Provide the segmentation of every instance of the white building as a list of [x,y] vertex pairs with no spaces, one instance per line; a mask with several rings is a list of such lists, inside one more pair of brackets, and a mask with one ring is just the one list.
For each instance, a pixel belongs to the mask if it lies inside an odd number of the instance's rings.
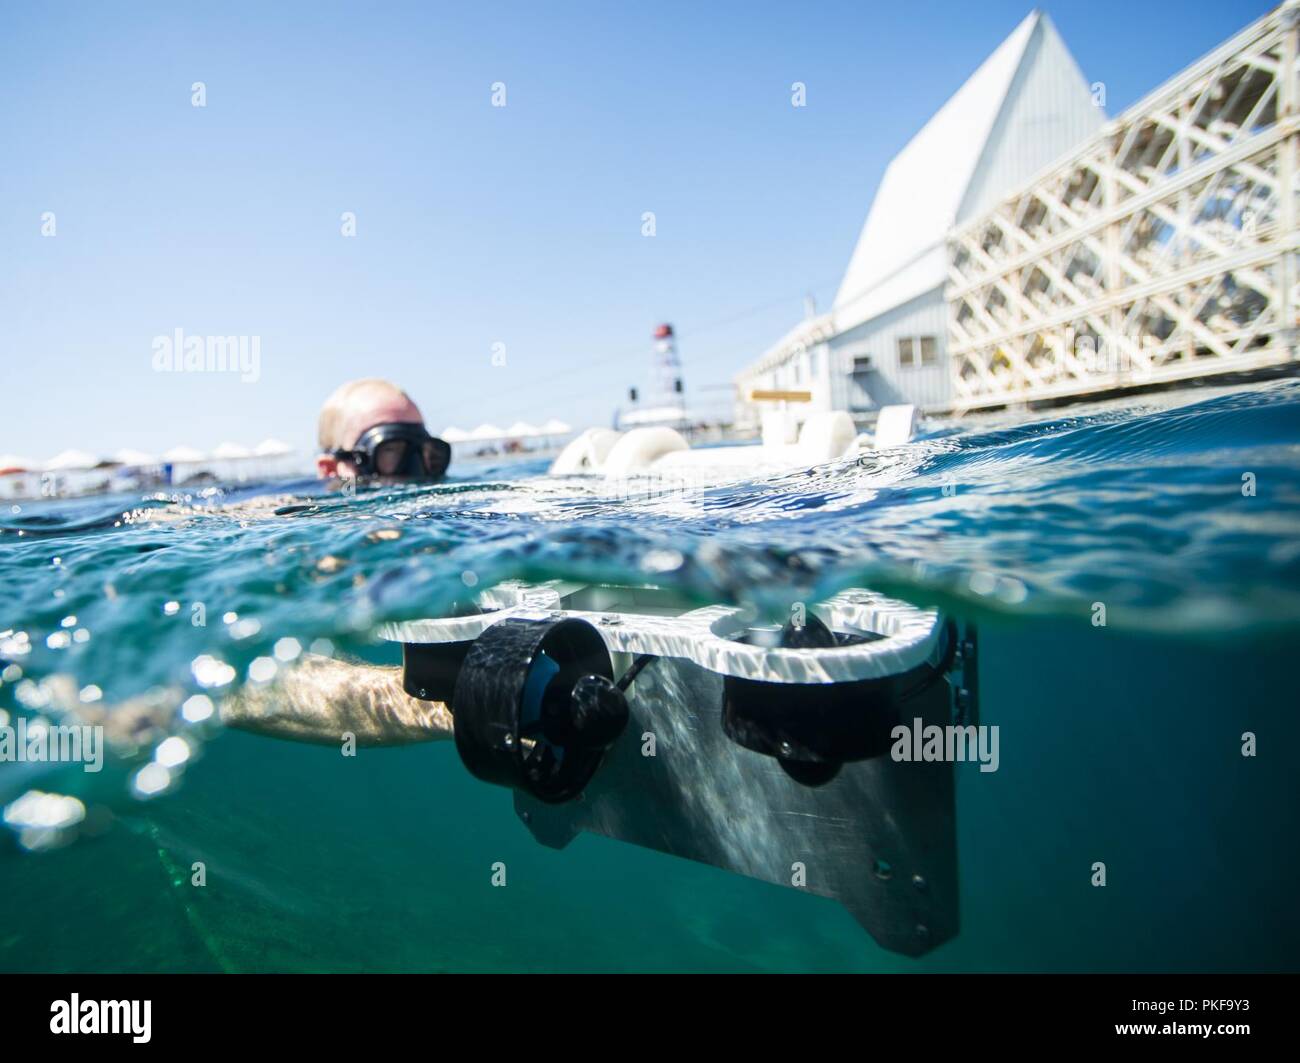
[[1049,18],[1035,10],[1011,33],[889,164],[830,311],[804,320],[735,378],[740,402],[738,419],[753,422],[775,402],[787,401],[792,422],[809,412],[838,409],[865,416],[883,405],[908,401],[924,408],[946,407],[952,399],[945,286],[949,279],[948,232],[983,213],[1018,186],[1104,126],[1106,116]]

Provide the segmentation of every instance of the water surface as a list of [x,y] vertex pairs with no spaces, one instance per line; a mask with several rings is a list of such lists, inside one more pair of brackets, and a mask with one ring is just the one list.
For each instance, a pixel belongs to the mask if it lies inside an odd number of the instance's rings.
[[[915,445],[813,470],[701,488],[674,482],[544,478],[544,463],[462,464],[444,485],[343,494],[308,482],[157,496],[19,504],[0,513],[0,704],[9,717],[58,719],[71,698],[119,720],[116,753],[101,774],[37,765],[0,764],[0,803],[32,790],[77,796],[88,819],[50,850],[11,830],[0,841],[0,970],[1054,970],[1295,968],[1300,925],[1291,896],[1299,787],[1288,759],[1300,736],[1290,672],[1300,624],[1300,384],[1285,383],[937,428]],[[976,621],[981,632],[982,722],[1002,727],[1001,770],[957,773],[963,933],[919,962],[882,952],[836,904],[587,835],[560,853],[537,846],[513,814],[509,794],[471,780],[448,743],[340,757],[337,751],[215,731],[210,721],[186,721],[181,706],[270,674],[289,645],[380,661],[398,659],[372,632],[385,621],[439,614],[475,589],[509,578],[656,582],[699,602],[743,603],[774,616],[847,586],[869,586]],[[163,795],[144,798],[138,773],[173,735],[192,752]],[[494,861],[511,869],[507,889],[489,885]],[[1089,885],[1094,861],[1108,864],[1108,886]],[[207,864],[208,886],[189,885],[194,861]],[[1257,734],[1258,756],[1240,755],[1245,731]]]

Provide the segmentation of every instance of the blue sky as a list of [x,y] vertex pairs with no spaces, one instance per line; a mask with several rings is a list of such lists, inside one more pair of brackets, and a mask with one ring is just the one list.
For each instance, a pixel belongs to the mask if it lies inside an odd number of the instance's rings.
[[[968,3],[696,3],[293,4],[4,4],[0,10],[0,450],[43,459],[68,446],[103,452],[281,437],[307,451],[320,400],[347,377],[384,374],[404,385],[424,409],[431,427],[559,417],[576,424],[606,423],[630,384],[646,384],[653,325],[676,324],[688,389],[720,384],[800,318],[806,291],[828,306],[888,160],[1031,9],[1027,0]],[[1274,5],[1258,2],[1064,0],[1044,5],[1089,81],[1103,81],[1114,114]],[[260,378],[152,371],[152,339],[180,328],[188,334],[260,336]],[[791,82],[807,84],[807,107],[790,107]],[[642,212],[656,213],[656,237],[641,236]],[[492,83],[505,83],[507,107],[491,107]],[[207,107],[191,106],[193,82],[205,82]],[[340,235],[342,213],[356,214],[357,236]],[[56,236],[41,236],[43,213],[55,213]]]

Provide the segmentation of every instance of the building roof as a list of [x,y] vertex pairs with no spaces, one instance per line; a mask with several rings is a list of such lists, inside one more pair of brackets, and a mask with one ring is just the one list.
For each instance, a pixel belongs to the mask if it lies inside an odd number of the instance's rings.
[[1042,22],[1046,32],[1056,33],[1039,10],[1030,13],[888,165],[833,304],[837,330],[845,330],[942,283],[946,276],[945,235],[952,226],[1028,48],[1033,33]]
[[735,377],[739,382],[784,363],[794,353],[845,332],[942,286],[947,279],[948,259],[946,240],[953,227],[1002,198],[1008,190],[1085,141],[1105,123],[1105,115],[1047,14],[1034,9],[899,152],[886,169],[831,309],[800,322]]
[[806,318],[792,328],[762,354],[756,362],[752,363],[732,377],[735,382],[742,383],[750,377],[764,373],[782,364],[793,351],[810,348],[834,335],[834,324],[832,314],[827,312]]

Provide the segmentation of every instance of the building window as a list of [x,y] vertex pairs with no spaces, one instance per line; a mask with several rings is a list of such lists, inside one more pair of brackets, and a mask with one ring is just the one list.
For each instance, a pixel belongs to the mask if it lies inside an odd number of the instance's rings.
[[900,337],[897,341],[899,361],[899,365],[903,367],[913,367],[933,365],[937,364],[937,338],[933,336],[922,336],[920,337]]
[[852,363],[852,373],[856,375],[869,373],[872,369],[872,357],[869,355],[861,355],[853,358]]

